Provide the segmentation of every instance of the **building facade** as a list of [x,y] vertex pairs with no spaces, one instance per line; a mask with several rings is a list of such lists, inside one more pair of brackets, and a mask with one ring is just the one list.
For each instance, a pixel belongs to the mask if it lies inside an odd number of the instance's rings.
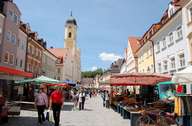
[[136,54],[138,58],[138,72],[143,73],[154,73],[155,71],[155,67],[154,63],[155,65],[154,50],[154,43],[151,39],[151,38],[159,29],[161,25],[158,22],[157,24],[153,24],[147,31],[140,40],[141,46],[138,50]]
[[[16,5],[16,4],[11,1],[7,0],[8,1],[3,1],[3,14],[5,15],[3,28],[2,31],[2,36],[3,34],[2,41],[0,51],[1,62],[0,63],[1,66],[4,66],[12,68],[16,68],[15,60],[16,58],[17,46],[17,42],[19,35],[20,19],[20,15],[21,15],[20,11]],[[2,16],[1,17],[2,19]]]
[[43,51],[42,64],[42,74],[45,76],[52,78],[57,79],[56,76],[57,78],[57,69],[56,67],[57,57],[50,52],[50,51],[46,49]]
[[121,71],[120,69],[120,73],[133,73],[138,72],[138,59],[136,55],[136,51],[140,48],[141,45],[139,40],[141,39],[137,37],[129,37],[128,40],[128,48],[126,49],[125,58],[125,63],[123,65]]
[[16,60],[15,58],[16,67],[17,69],[22,70],[24,71],[25,69],[26,55],[27,43],[28,33],[27,35],[27,30],[22,23],[20,26],[18,38],[17,45]]
[[184,38],[187,42],[188,48],[189,57],[189,61],[188,64],[192,65],[192,1],[190,0],[185,0],[185,2],[184,0],[182,4],[183,6],[182,12],[183,16],[182,14],[183,18],[182,16],[183,20],[183,24],[184,30],[185,31]]
[[153,73],[154,71],[154,66],[153,51],[153,44],[149,41],[145,43],[142,47],[142,48],[139,49],[137,53],[138,59],[138,72],[141,73]]
[[46,41],[45,43],[42,39],[38,39],[37,37],[37,33],[35,32],[31,32],[31,31],[30,29],[28,37],[27,54],[26,64],[26,68],[25,68],[27,72],[29,72],[33,73],[33,76],[36,77],[40,76],[42,73],[41,69],[42,67],[42,60],[43,50],[44,52],[46,45]]
[[173,5],[175,4],[170,3],[169,7],[161,22],[165,21],[161,28],[152,38],[152,39],[154,42],[155,48],[155,52],[156,72],[160,73],[169,74],[174,74],[174,73],[183,69],[189,64],[187,64],[189,61],[189,54],[187,50],[188,47],[187,44],[186,40],[185,40],[183,35],[185,34],[183,24],[182,16],[182,12],[180,7]]
[[[26,50],[20,50],[20,48],[17,44],[22,40],[26,46],[26,34],[21,31],[20,30],[20,18],[21,14],[20,11],[15,3],[11,0],[1,0],[0,3],[0,53],[0,92],[9,99],[12,99],[14,96],[14,88],[13,84],[15,80],[20,80],[24,78],[31,78],[32,74],[24,71],[25,53]],[[20,60],[23,60],[22,66],[19,65],[19,68],[18,65],[18,56]]]

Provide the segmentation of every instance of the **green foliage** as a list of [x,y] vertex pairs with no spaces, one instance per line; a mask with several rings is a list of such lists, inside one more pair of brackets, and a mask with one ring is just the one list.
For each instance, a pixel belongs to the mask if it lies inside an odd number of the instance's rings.
[[83,78],[93,78],[97,75],[102,75],[103,73],[103,69],[100,68],[94,71],[87,71],[81,72],[82,79]]

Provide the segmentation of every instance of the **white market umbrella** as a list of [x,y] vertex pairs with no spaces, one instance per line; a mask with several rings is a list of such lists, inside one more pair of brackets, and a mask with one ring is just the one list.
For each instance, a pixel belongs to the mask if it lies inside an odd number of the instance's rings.
[[172,81],[176,83],[182,83],[186,84],[187,88],[187,94],[191,94],[191,90],[192,78],[192,66],[190,66],[186,68],[185,69],[175,73],[176,74],[172,77]]
[[176,74],[172,77],[172,81],[176,83],[192,83],[192,66],[190,66],[186,68],[185,69],[175,73]]

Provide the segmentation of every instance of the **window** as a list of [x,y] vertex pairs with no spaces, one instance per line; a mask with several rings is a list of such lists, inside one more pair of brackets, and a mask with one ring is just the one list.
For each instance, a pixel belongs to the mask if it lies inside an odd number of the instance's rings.
[[173,57],[170,59],[171,65],[171,69],[175,69],[175,57]]
[[158,70],[160,74],[161,72],[161,63],[158,63]]
[[17,67],[17,57],[15,60],[15,64]]
[[173,35],[172,31],[169,35],[169,42],[170,44],[174,43]]
[[21,59],[20,61],[20,67],[22,68],[23,65],[23,61]]
[[61,72],[59,67],[57,70],[58,74],[59,73]]
[[10,41],[11,39],[11,34],[12,33],[8,32],[7,31],[6,36],[7,41]]
[[68,37],[71,38],[71,32],[69,32]]
[[8,13],[8,15],[12,20],[13,12],[9,10]]
[[192,20],[192,6],[189,10],[189,22],[191,22]]
[[164,63],[163,68],[164,66],[164,71],[167,71],[168,69],[167,61],[166,60],[162,63]]
[[183,37],[182,32],[182,27],[180,25],[177,29],[177,39],[181,39]]
[[15,22],[13,23],[18,23],[18,17],[15,13],[14,16],[13,20]]
[[20,38],[17,43],[17,46],[20,47],[20,42],[21,44],[20,40]]
[[34,48],[35,47],[31,46],[31,53],[33,56],[34,52]]
[[169,11],[170,15],[170,18],[174,13],[174,9],[172,7]]
[[166,48],[166,39],[164,37],[162,41],[163,45],[163,49]]
[[0,26],[0,36],[2,33],[2,28]]
[[21,49],[23,49],[24,51],[25,47],[24,42],[21,42]]
[[179,55],[179,65],[180,67],[184,67],[185,65],[185,60],[184,53],[180,54]]
[[156,49],[157,47],[157,52],[161,51],[160,50],[160,42],[157,42]]
[[10,64],[14,64],[14,55],[12,53],[9,58],[9,62]]
[[9,52],[5,53],[4,58],[4,62],[7,63],[8,63],[9,57],[9,53],[7,53]]
[[11,38],[11,42],[14,43],[16,43],[16,35],[14,34],[12,34]]

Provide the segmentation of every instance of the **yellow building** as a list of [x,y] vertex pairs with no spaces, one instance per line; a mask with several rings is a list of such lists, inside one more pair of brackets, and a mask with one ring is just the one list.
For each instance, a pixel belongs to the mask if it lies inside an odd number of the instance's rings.
[[153,73],[154,71],[154,67],[153,52],[153,48],[152,43],[153,42],[149,41],[147,42],[139,49],[137,53],[138,59],[138,72],[143,73]]
[[138,72],[143,73],[153,73],[155,72],[155,68],[154,63],[155,65],[154,58],[155,60],[154,55],[154,44],[152,40],[149,39],[156,33],[156,32],[160,27],[161,26],[158,22],[157,24],[153,24],[143,36],[140,40],[140,42],[142,45],[137,51],[136,56],[137,54],[138,60]]

